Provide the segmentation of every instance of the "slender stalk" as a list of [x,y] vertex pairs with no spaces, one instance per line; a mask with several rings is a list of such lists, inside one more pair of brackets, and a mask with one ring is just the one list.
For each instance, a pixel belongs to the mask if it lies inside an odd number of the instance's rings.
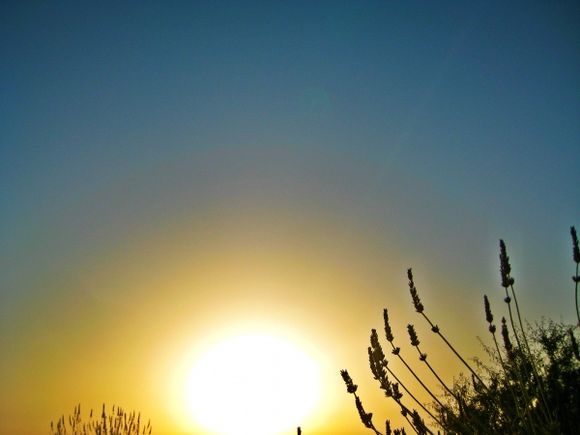
[[[401,408],[401,411],[403,415],[409,424],[417,434],[420,434],[420,431],[413,422],[409,419],[408,415],[413,415],[413,412],[401,402],[400,398],[398,398],[395,396],[392,398],[398,403]],[[430,430],[425,426],[425,430],[430,434],[434,435],[432,431]]]
[[[529,360],[532,367],[532,374],[537,381],[539,380],[529,351],[522,344],[514,320],[510,302],[511,298],[509,297],[507,287],[506,288],[506,302],[508,306],[508,310],[511,326],[519,349],[526,357]],[[528,378],[529,373],[526,367],[516,361],[516,369],[518,376],[518,380],[521,385],[521,388],[527,403],[532,403],[529,399],[527,393],[526,393],[523,379],[521,375],[523,373],[525,378]],[[542,404],[542,412],[547,420],[551,421],[551,417],[545,410],[546,405],[545,401],[541,400]],[[541,389],[538,388],[541,394],[543,399],[543,395],[541,393]]]
[[391,345],[393,349],[392,353],[397,356],[400,360],[414,377],[423,388],[431,397],[431,398],[437,402],[437,404],[443,408],[446,408],[443,404],[430,390],[416,374],[414,371],[407,363],[400,354],[400,349],[394,346],[394,345],[391,341]]
[[439,420],[424,406],[400,380],[391,369],[387,367],[386,369],[397,382],[405,391],[423,410],[438,424],[442,427],[443,427],[443,425],[440,420]]
[[552,422],[553,420],[546,398],[544,390],[544,386],[542,378],[539,376],[535,362],[530,350],[529,346],[523,325],[521,318],[519,309],[517,299],[514,288],[512,283],[510,287],[514,300],[516,308],[517,315],[521,330],[526,353],[527,353],[527,358],[529,359],[533,374],[538,386],[538,390],[540,394],[543,407],[543,411],[548,420],[548,421]]
[[[487,295],[484,295],[484,309],[486,321],[488,322],[488,330],[492,336],[499,361],[504,375],[505,384],[510,391],[516,411],[519,420],[524,421],[522,417],[521,411],[518,405],[517,399],[511,384],[509,383],[509,379],[505,364],[495,335],[497,328],[493,322],[494,318]],[[512,419],[504,415],[504,419],[510,428],[513,428],[514,424]]]
[[432,331],[439,335],[439,336],[446,344],[450,349],[458,358],[470,371],[484,388],[488,391],[488,388],[479,376],[452,345],[440,331],[438,326],[433,324],[426,314],[423,312],[421,312],[422,316],[427,320],[431,327]]
[[420,348],[418,345],[414,347],[416,348],[419,355],[419,359],[424,363],[425,363],[431,372],[436,378],[440,384],[444,387],[447,392],[459,402],[459,399],[456,394],[452,392],[452,391],[440,377],[433,368],[427,360],[427,354],[421,352]]
[[[378,337],[377,331],[372,328],[370,339],[370,347],[368,347],[369,364],[374,377],[380,383],[380,388],[384,390],[387,397],[391,397],[401,408],[402,413],[406,418],[409,411],[407,407],[402,403],[401,399],[403,395],[399,390],[399,383],[394,383],[389,380],[388,375],[393,373],[388,366],[388,362],[384,353]],[[423,430],[424,423],[421,425],[422,421],[418,413],[415,410],[412,415],[414,416],[413,421],[417,420],[419,427],[412,426],[419,435],[423,435],[428,429]],[[364,414],[363,422],[367,420],[370,421],[371,418],[359,409],[362,418]],[[399,379],[395,376],[397,380]]]
[[483,382],[476,372],[472,368],[463,358],[445,337],[440,331],[438,326],[433,323],[424,312],[424,307],[421,301],[414,283],[413,273],[411,267],[407,271],[408,283],[409,289],[413,302],[416,312],[421,314],[427,321],[431,327],[432,332],[437,333],[443,340],[452,351],[459,359],[469,370],[472,374],[480,383],[486,390],[488,390],[487,386]]
[[[366,422],[363,418],[363,423],[364,423],[366,427],[374,431],[375,435],[383,435],[374,425],[371,418],[369,418]],[[364,411],[362,408],[362,403],[360,400],[359,396],[355,393],[353,393],[353,394],[355,398],[355,403],[357,407],[357,408],[361,414],[361,419],[363,416]],[[371,416],[372,418],[372,414],[366,414]]]
[[[404,416],[410,426],[414,431],[417,435],[421,435],[421,433],[420,431],[415,425],[409,417],[407,413]],[[433,435],[433,432],[426,428],[426,430],[428,433]]]
[[[457,395],[452,391],[440,377],[429,363],[427,360],[427,354],[420,351],[420,342],[413,325],[409,324],[407,327],[411,344],[412,346],[416,348],[419,355],[420,361],[424,362],[435,377],[438,381],[457,402],[460,409],[462,405],[461,401]],[[469,415],[465,415],[466,418],[471,424],[472,420]]]
[[[518,349],[523,349],[516,326],[514,321],[513,316],[511,305],[511,299],[509,296],[507,287],[505,287],[506,296],[505,301],[508,307],[508,311],[510,322],[518,347]],[[528,374],[527,371],[524,373],[527,378]],[[518,368],[518,373],[520,373],[519,369]]]
[[[492,335],[494,343],[500,362],[503,371],[506,378],[506,384],[508,387],[512,396],[516,410],[519,419],[523,421],[524,419],[522,416],[521,410],[519,405],[514,391],[511,384],[509,384],[508,379],[508,375],[506,367],[506,363],[504,361],[496,338],[495,331],[493,332],[490,331]],[[529,414],[527,407],[525,407],[526,422],[527,422],[531,430],[531,432],[535,432],[534,427]],[[520,389],[523,395],[525,393],[520,383]]]
[[[538,392],[540,397],[541,406],[541,410],[548,422],[552,423],[553,419],[545,396],[543,383],[538,373],[535,362],[530,350],[522,321],[516,294],[513,286],[514,280],[511,276],[511,267],[504,240],[500,240],[500,268],[501,284],[504,288],[506,293],[505,301],[508,305],[510,317],[510,321],[519,347],[531,365],[533,376],[536,382]],[[510,303],[511,299],[508,292],[508,288],[510,288],[515,303],[518,320],[523,341],[525,347],[522,347],[516,329],[513,317]],[[572,226],[571,231],[573,238],[575,231]]]
[[358,386],[354,384],[354,383],[347,370],[341,370],[340,373],[343,380],[347,388],[347,393],[353,394],[355,400],[355,404],[361,420],[366,427],[374,431],[376,435],[384,435],[377,430],[372,421],[372,413],[367,413],[364,409],[361,401],[359,397],[356,393]]
[[417,434],[419,434],[419,431],[415,427],[409,418],[407,414],[405,414],[404,417],[407,421],[410,426],[414,431]]
[[572,278],[575,283],[575,303],[578,323],[577,326],[580,327],[580,313],[578,303],[578,284],[580,281],[580,277],[578,273],[579,269],[580,259],[580,246],[576,230],[574,226],[570,226],[570,232],[572,240],[573,250],[573,260],[576,264],[576,269],[575,274]]
[[[446,384],[436,372],[427,360],[427,354],[422,352],[420,349],[420,342],[418,338],[414,328],[411,324],[407,326],[412,346],[415,347],[419,355],[419,360],[426,364],[426,365],[437,380],[453,398],[457,401],[459,409],[461,409],[462,403],[460,399]],[[465,415],[466,419],[468,420],[468,424],[472,424],[472,420],[469,415]]]
[[[441,403],[437,398],[423,383],[400,355],[400,348],[395,347],[394,342],[394,337],[389,320],[388,310],[386,308],[383,310],[384,326],[386,339],[390,344],[392,348],[392,353],[397,356],[405,365],[415,378],[439,405],[443,407]],[[388,365],[385,366],[388,371],[411,397],[434,421],[442,427],[444,427],[443,423],[438,419],[414,396],[399,379],[389,368]],[[416,412],[416,417],[420,419],[420,416]],[[397,398],[396,391],[393,397]]]
[[[509,269],[502,283],[504,287],[506,295],[504,300],[508,307],[508,311],[510,322],[518,347],[526,356],[526,358],[531,362],[533,373],[535,379],[538,380],[537,374],[535,371],[532,359],[528,348],[524,348],[515,323],[513,313],[511,306],[511,298],[508,291],[508,287],[511,287],[513,293],[513,279],[509,275]],[[522,371],[527,379],[528,373],[527,369],[516,361],[516,368],[521,389],[527,403],[531,403],[525,391],[524,383],[521,375]],[[542,400],[542,412],[547,419],[551,421],[551,419],[544,408],[546,406],[544,400]],[[520,331],[524,338],[523,326]],[[504,261],[508,262],[509,260],[506,256]],[[514,293],[514,301],[517,300]],[[526,407],[526,413],[528,413],[527,406]],[[520,328],[521,326],[521,317],[520,319]],[[516,309],[517,307],[517,301],[516,303]],[[518,311],[518,317],[519,315],[519,309]]]
[[580,280],[578,275],[579,271],[579,265],[580,264],[576,263],[576,268],[574,280],[575,284],[575,303],[577,315],[578,322],[577,326],[580,327],[580,314],[578,302],[578,284]]

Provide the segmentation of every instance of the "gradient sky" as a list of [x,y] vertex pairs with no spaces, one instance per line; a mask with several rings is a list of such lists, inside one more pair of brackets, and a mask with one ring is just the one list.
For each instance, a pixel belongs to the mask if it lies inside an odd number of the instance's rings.
[[409,2],[384,0],[351,2],[149,2],[2,2],[0,9],[0,385],[0,434],[44,434],[50,421],[77,404],[117,403],[150,416],[160,435],[182,431],[180,409],[170,385],[179,363],[200,344],[221,334],[250,327],[287,334],[316,356],[326,377],[324,401],[304,435],[366,434],[337,371],[348,367],[366,401],[378,417],[400,417],[382,401],[368,369],[366,349],[370,327],[381,328],[382,307],[389,307],[402,341],[406,322],[416,322],[421,336],[427,330],[413,312],[406,289],[406,268],[412,266],[426,308],[468,356],[482,352],[476,336],[485,334],[481,295],[487,292],[499,316],[503,307],[497,264],[497,239],[506,239],[524,312],[530,322],[544,315],[563,321],[574,320],[570,225],[580,226],[580,7],[578,2]]

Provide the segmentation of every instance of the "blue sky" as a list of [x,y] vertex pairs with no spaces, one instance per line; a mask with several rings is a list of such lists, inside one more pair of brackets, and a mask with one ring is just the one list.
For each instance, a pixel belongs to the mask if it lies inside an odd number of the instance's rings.
[[[421,267],[437,286],[458,275],[457,287],[471,282],[474,299],[496,280],[497,238],[505,238],[530,292],[530,318],[545,314],[570,320],[568,311],[569,225],[580,225],[580,152],[580,7],[577,2],[411,2],[389,1],[333,2],[57,2],[3,2],[0,11],[0,229],[1,336],[7,351],[17,340],[28,341],[50,318],[30,321],[35,326],[23,332],[20,326],[53,291],[72,292],[83,270],[109,270],[104,258],[150,239],[161,240],[177,227],[186,234],[189,220],[205,238],[215,234],[252,239],[260,249],[278,249],[289,233],[300,232],[301,222],[322,221],[348,235],[338,250],[364,254],[356,260],[369,273],[378,271],[376,252],[398,263]],[[349,236],[362,244],[372,240],[377,246],[365,253],[348,245]],[[378,277],[376,289],[356,290],[372,299],[380,289]],[[5,362],[3,376],[7,376],[16,358]],[[563,292],[549,293],[544,288],[553,285]]]

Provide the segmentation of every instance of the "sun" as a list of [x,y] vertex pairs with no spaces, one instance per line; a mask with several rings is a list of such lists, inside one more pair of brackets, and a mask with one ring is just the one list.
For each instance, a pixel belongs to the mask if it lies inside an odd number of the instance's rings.
[[275,435],[299,426],[315,408],[319,400],[320,392],[320,379],[318,366],[308,355],[291,342],[283,338],[265,334],[247,334],[229,338],[218,343],[203,353],[195,362],[186,382],[186,398],[189,411],[196,423],[204,429],[220,435]]

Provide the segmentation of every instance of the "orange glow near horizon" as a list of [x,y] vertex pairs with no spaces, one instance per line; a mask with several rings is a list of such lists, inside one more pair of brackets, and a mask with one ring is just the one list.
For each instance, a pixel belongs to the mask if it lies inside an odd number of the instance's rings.
[[[76,300],[57,295],[52,302],[83,328],[76,329],[83,341],[63,330],[67,346],[50,351],[51,358],[68,361],[45,376],[55,381],[46,387],[55,390],[60,382],[68,386],[59,402],[34,405],[43,411],[39,425],[81,402],[84,410],[103,402],[137,410],[153,422],[156,435],[295,434],[298,425],[312,435],[351,434],[363,432],[354,407],[339,376],[340,368],[350,370],[368,405],[377,415],[384,414],[384,398],[377,391],[367,366],[366,350],[369,328],[381,326],[381,307],[388,306],[397,325],[404,329],[405,308],[412,310],[405,291],[404,269],[395,255],[379,251],[372,238],[361,231],[355,234],[349,225],[335,226],[330,219],[277,219],[278,228],[262,233],[238,222],[223,224],[215,217],[212,222],[222,230],[219,238],[190,224],[174,225],[160,237],[140,238],[120,244],[114,252],[106,251],[93,261],[104,266],[83,276],[80,293],[70,289]],[[232,377],[244,370],[257,382],[250,392],[247,384],[216,378],[196,367],[216,364],[232,353],[229,367],[215,367]],[[260,363],[270,356],[263,348],[277,348],[278,357],[269,362],[280,365],[280,372],[273,373]],[[65,381],[72,372],[85,381],[81,389]],[[79,311],[74,304],[81,297],[85,306],[90,303],[94,313]],[[67,352],[73,348],[85,357],[71,360]],[[252,412],[260,409],[267,418],[261,422]],[[238,414],[235,405],[248,405],[247,413]],[[195,397],[195,384],[207,402]],[[281,414],[277,407],[287,405],[289,414]],[[278,391],[270,389],[272,382],[279,382]],[[359,296],[362,289],[367,291],[365,298]],[[237,387],[249,392],[246,397]],[[219,410],[212,406],[221,401]],[[398,277],[386,280],[385,275]]]

